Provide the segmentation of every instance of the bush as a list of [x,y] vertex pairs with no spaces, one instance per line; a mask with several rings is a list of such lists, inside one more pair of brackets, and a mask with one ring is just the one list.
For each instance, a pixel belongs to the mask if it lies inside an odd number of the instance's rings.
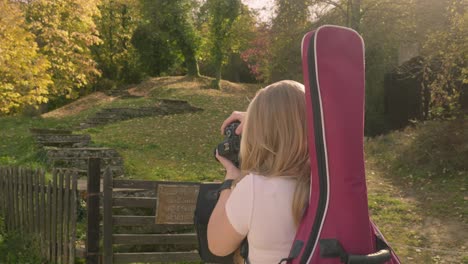
[[39,240],[29,236],[25,236],[17,232],[11,232],[7,233],[4,227],[4,222],[2,218],[0,218],[0,263],[18,264],[29,263],[44,263],[40,253],[39,244]]

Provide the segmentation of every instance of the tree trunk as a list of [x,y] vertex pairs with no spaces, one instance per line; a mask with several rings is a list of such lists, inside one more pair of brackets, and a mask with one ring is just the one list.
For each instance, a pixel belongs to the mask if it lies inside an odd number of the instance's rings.
[[220,89],[220,84],[222,67],[223,59],[223,52],[222,48],[223,44],[223,39],[219,38],[217,38],[214,44],[213,52],[214,58],[214,63],[216,72],[215,73],[215,79],[212,84],[212,88],[216,89]]
[[187,69],[187,75],[193,77],[200,77],[199,71],[198,62],[196,58],[196,52],[191,42],[193,40],[186,38],[189,37],[182,32],[178,30],[175,30],[175,32],[174,36],[183,55],[185,60],[185,65]]
[[461,92],[459,100],[460,105],[463,113],[464,113],[468,114],[468,84],[461,84]]
[[212,83],[212,88],[214,89],[218,89],[218,91],[221,87],[220,88],[221,74],[221,70],[219,69],[217,69],[215,75],[216,75],[215,78]]
[[346,11],[346,23],[347,27],[351,28],[351,14],[352,0],[347,0]]
[[349,0],[348,3],[350,3],[350,16],[349,21],[350,25],[349,26],[355,30],[359,32],[360,28],[361,20],[361,0]]
[[217,54],[220,56],[215,56],[215,62],[214,62],[216,70],[215,75],[215,80],[213,80],[212,84],[212,88],[215,89],[220,89],[221,74],[222,62],[222,54]]
[[193,52],[189,52],[189,54],[185,55],[185,61],[187,69],[187,75],[189,76],[198,77],[200,76],[199,71],[198,63],[197,60],[194,55]]
[[198,62],[196,58],[195,51],[185,39],[179,45],[180,48],[185,59],[185,63],[187,68],[187,75],[190,76],[194,77],[198,77],[200,76],[199,71]]

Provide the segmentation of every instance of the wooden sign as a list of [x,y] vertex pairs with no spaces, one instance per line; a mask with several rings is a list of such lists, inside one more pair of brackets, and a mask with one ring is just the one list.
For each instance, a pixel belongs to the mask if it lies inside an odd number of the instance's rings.
[[193,224],[194,213],[196,206],[197,199],[199,191],[199,186],[197,185],[162,184],[157,185],[157,202],[155,224]]

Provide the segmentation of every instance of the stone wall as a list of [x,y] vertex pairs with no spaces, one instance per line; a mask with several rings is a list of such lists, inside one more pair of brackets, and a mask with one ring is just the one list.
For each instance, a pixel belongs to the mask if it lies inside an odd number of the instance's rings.
[[109,166],[114,176],[120,176],[124,174],[124,164],[123,159],[116,150],[109,148],[105,148],[89,147],[91,140],[91,136],[88,134],[74,134],[69,130],[45,129],[34,128],[30,130],[37,144],[45,154],[48,165],[52,168],[64,168],[70,170],[76,171],[79,175],[86,176],[88,167],[88,158],[101,158],[102,162],[101,166],[103,170],[108,166]]
[[36,142],[40,146],[73,147],[83,147],[88,146],[91,140],[90,135],[86,134],[37,134],[33,136]]
[[73,170],[77,172],[81,175],[86,175],[88,164],[88,158],[101,158],[102,162],[101,166],[103,170],[108,166],[109,166],[114,176],[120,176],[124,174],[124,160],[116,150],[109,148],[94,148],[90,147],[82,148],[50,148],[45,148],[45,150],[47,161],[53,168],[65,168]]
[[[109,148],[104,148],[90,147],[91,142],[91,138],[89,134],[75,134],[70,130],[32,128],[30,130],[38,146],[44,151],[47,162],[52,168],[64,168],[78,172],[81,175],[85,176],[87,172],[89,158],[101,158],[102,162],[101,166],[103,170],[109,166],[115,178],[124,174],[124,160],[116,150]],[[163,99],[153,106],[133,108],[129,107],[111,108],[107,108],[103,109],[90,118],[84,123],[80,124],[80,129],[102,125],[134,118],[163,115],[178,114],[200,111],[203,109],[192,106],[186,101]]]
[[202,109],[190,105],[187,101],[177,100],[161,99],[155,106],[143,107],[139,107],[135,108],[129,107],[105,108],[98,112],[93,116],[80,125],[80,129],[83,129],[112,123],[135,118],[154,116],[188,113],[193,112],[201,111]]

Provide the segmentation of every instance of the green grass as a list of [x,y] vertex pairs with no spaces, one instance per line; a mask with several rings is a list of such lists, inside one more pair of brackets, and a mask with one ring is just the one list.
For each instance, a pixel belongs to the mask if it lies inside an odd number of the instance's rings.
[[0,217],[0,263],[17,264],[32,264],[43,263],[43,260],[40,256],[40,250],[38,245],[39,241],[36,238],[25,236],[19,233],[6,232],[4,225],[3,218]]
[[43,160],[35,147],[33,139],[29,131],[29,128],[34,127],[42,127],[57,126],[60,124],[54,120],[46,120],[39,118],[15,117],[2,117],[0,120],[1,133],[0,148],[0,165],[27,165],[33,167],[43,167],[44,165]]
[[[468,119],[434,121],[417,124],[404,130],[366,140],[365,149],[370,212],[374,220],[405,263],[467,263],[466,244],[467,227],[468,145]],[[234,84],[221,91],[205,89],[210,80],[167,77],[151,80],[138,86],[147,91],[148,97],[112,101],[100,104],[74,115],[59,119],[46,118],[0,117],[1,136],[0,147],[0,165],[26,165],[45,168],[44,160],[35,148],[28,130],[32,127],[72,128],[101,109],[111,107],[134,107],[154,105],[161,98],[186,100],[191,104],[205,110],[195,113],[133,119],[85,130],[80,132],[91,134],[94,145],[114,148],[124,157],[126,177],[140,179],[194,181],[208,181],[221,180],[224,172],[213,156],[213,149],[223,138],[219,130],[220,124],[232,111],[245,109],[258,87]]]
[[468,183],[468,118],[451,121],[432,121],[383,136],[372,139],[366,146],[367,162],[372,168],[377,170],[395,186],[399,187],[421,201],[421,206],[425,209],[429,209],[434,216],[448,216],[462,219],[468,224],[467,214],[468,210],[466,198]]
[[176,180],[195,181],[209,181],[222,179],[223,171],[213,156],[213,149],[223,138],[220,132],[219,128],[224,119],[235,109],[245,109],[249,103],[248,99],[254,95],[253,91],[244,92],[238,94],[221,91],[178,87],[169,89],[163,87],[154,89],[151,93],[151,97],[145,100],[141,99],[133,99],[133,103],[145,104],[158,98],[166,98],[186,100],[191,104],[204,110],[195,113],[133,119],[109,125],[104,127],[87,129],[96,145],[112,147],[124,156],[126,172],[129,177],[141,179]]
[[390,241],[394,242],[397,251],[405,262],[416,263],[466,263],[466,243],[468,219],[467,193],[468,179],[468,122],[467,118],[449,121],[433,121],[417,124],[404,130],[395,132],[368,140],[365,145],[367,174],[369,189],[369,205],[373,218],[387,236]]

